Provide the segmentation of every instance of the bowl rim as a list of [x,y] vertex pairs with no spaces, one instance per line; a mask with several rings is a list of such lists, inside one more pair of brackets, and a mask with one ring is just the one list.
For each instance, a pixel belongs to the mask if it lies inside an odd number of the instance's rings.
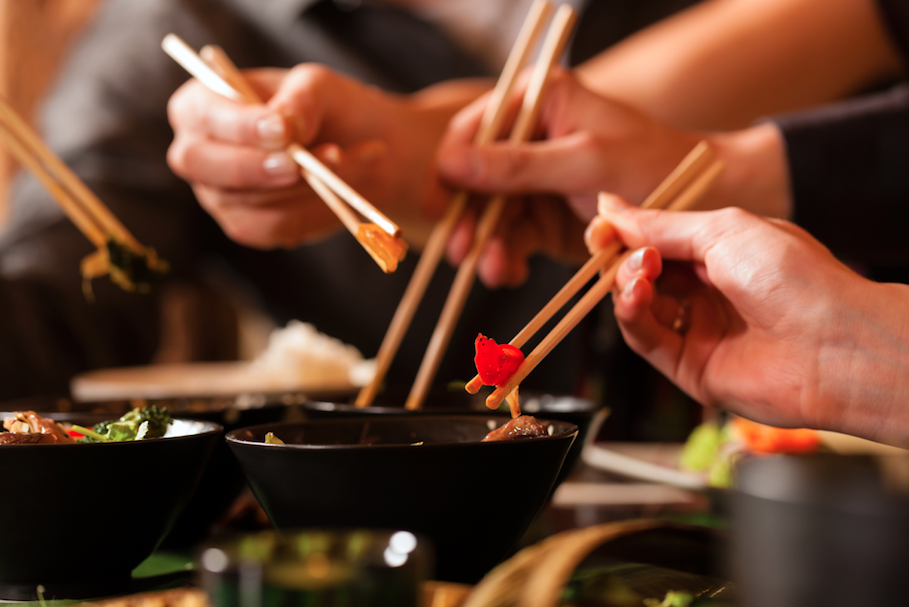
[[[353,403],[314,398],[305,400],[299,404],[304,411],[309,410],[328,413],[337,412],[347,415],[360,415],[364,416],[381,415],[465,415],[469,414],[476,417],[488,416],[509,417],[509,411],[493,410],[478,407],[474,409],[451,406],[429,406],[416,410],[407,410],[402,406],[372,405],[365,407],[358,407]],[[561,400],[569,400],[578,405],[574,407],[566,407],[562,408],[529,410],[524,413],[536,416],[540,414],[550,414],[593,415],[604,406],[599,404],[592,399],[570,395],[553,394],[548,392],[531,392],[527,395],[531,398],[551,397]]]
[[[362,422],[371,423],[378,420],[369,416],[359,417],[352,417],[325,419],[313,419],[279,422],[275,424],[262,424],[235,429],[225,435],[225,439],[228,443],[257,448],[273,448],[302,451],[345,451],[367,448],[371,450],[413,448],[417,443],[399,443],[366,445],[356,444],[325,445],[305,444],[275,444],[237,438],[236,433],[250,431],[256,432],[260,430],[302,425],[338,425]],[[551,426],[563,426],[567,429],[549,435],[532,439],[483,442],[479,441],[461,442],[437,442],[419,445],[422,449],[452,448],[467,448],[472,445],[522,444],[558,441],[568,438],[575,439],[579,431],[578,426],[569,422],[537,418],[539,422]],[[447,415],[425,416],[415,415],[411,418],[430,423],[442,423],[446,421],[463,420],[475,423],[480,421],[496,423],[496,428],[503,423],[504,417],[493,415],[484,416],[472,415]],[[397,416],[378,418],[397,421],[408,416],[396,415]]]
[[[176,421],[189,422],[202,425],[202,429],[196,433],[185,435],[144,439],[137,441],[113,441],[106,443],[66,443],[38,444],[30,443],[11,445],[0,445],[0,447],[16,447],[17,451],[28,448],[68,447],[79,446],[83,448],[104,446],[108,448],[112,445],[145,444],[152,444],[161,441],[168,441],[201,437],[224,432],[224,426],[215,422],[184,417],[172,418]],[[37,412],[40,416],[54,419],[54,415],[77,416],[81,415],[92,416],[99,414],[87,412]],[[0,420],[6,414],[12,411],[0,411]]]

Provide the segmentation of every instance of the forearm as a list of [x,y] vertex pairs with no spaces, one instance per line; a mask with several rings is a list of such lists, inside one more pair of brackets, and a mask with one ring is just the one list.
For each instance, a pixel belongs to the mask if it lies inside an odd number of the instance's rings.
[[582,65],[578,71],[585,84],[599,92],[638,107],[656,117],[680,127],[708,129],[742,128],[760,116],[805,107],[845,96],[879,80],[901,73],[900,56],[887,34],[875,0],[710,0],[646,29]]
[[909,286],[897,284],[879,284],[858,279],[862,283],[850,293],[845,291],[837,295],[850,304],[837,306],[838,312],[829,328],[827,341],[822,348],[818,363],[817,400],[824,405],[818,409],[828,412],[829,418],[818,420],[818,426],[856,435],[893,445],[909,448],[909,327],[909,320],[903,312],[909,305]]

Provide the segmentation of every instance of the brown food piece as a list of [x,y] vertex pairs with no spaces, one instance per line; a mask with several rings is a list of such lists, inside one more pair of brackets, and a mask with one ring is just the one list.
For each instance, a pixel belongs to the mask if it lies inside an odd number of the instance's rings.
[[359,226],[356,237],[385,273],[392,273],[397,269],[398,263],[405,258],[408,247],[407,243],[400,237],[391,236],[378,225],[371,223],[364,223]]
[[511,419],[504,425],[486,435],[482,442],[486,442],[510,440],[539,437],[548,435],[547,427],[539,422],[534,416],[523,415],[516,418]]
[[0,445],[25,444],[33,444],[40,443],[44,435],[37,433],[31,433],[25,434],[8,432],[0,433]]
[[[14,417],[7,417],[3,423],[3,427],[9,432],[0,434],[0,444],[45,444],[72,443],[76,442],[54,420],[40,416],[33,411],[14,412]],[[31,438],[11,438],[15,436]]]

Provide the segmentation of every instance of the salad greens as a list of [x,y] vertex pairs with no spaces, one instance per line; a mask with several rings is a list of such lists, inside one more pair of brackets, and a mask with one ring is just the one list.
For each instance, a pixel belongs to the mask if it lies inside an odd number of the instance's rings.
[[120,442],[163,437],[173,420],[166,408],[160,408],[153,405],[145,408],[135,408],[125,414],[118,419],[98,423],[90,429],[74,425],[72,429],[85,436],[80,442]]

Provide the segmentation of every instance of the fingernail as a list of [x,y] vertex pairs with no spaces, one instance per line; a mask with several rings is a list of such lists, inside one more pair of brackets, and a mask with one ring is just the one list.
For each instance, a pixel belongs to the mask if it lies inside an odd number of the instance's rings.
[[637,285],[642,279],[641,277],[637,277],[633,279],[633,280],[626,284],[625,288],[623,290],[623,297],[631,297]]
[[286,128],[284,120],[278,115],[274,114],[270,114],[259,119],[256,124],[257,133],[263,146],[273,148],[282,147],[286,141]]
[[294,177],[298,174],[298,169],[296,164],[288,154],[284,152],[273,152],[268,154],[263,163],[263,170],[270,176],[276,178],[285,178]]
[[637,250],[628,257],[627,264],[627,268],[632,272],[637,272],[642,268],[645,249],[642,248]]

